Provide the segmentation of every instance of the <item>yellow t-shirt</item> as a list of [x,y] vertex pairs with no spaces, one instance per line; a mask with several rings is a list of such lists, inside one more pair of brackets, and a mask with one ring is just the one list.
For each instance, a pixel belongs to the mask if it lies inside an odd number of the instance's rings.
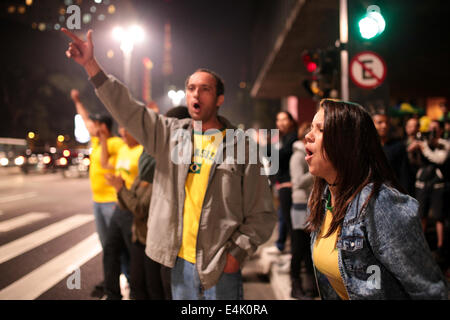
[[[91,189],[93,194],[93,200],[100,203],[111,202],[117,202],[117,197],[115,189],[109,184],[105,178],[105,174],[114,174],[114,169],[105,169],[102,167],[100,159],[101,155],[101,146],[98,137],[92,137],[91,143],[92,151],[90,157],[90,166],[89,173],[91,185]],[[109,156],[109,163],[113,167],[115,167],[117,155],[119,150],[123,145],[124,143],[122,139],[118,137],[111,137],[107,139],[107,145]]]
[[129,189],[138,175],[138,165],[139,159],[143,151],[143,145],[137,145],[131,148],[128,145],[124,144],[120,149],[118,153],[116,164],[116,175],[120,175],[124,179],[126,188]]
[[185,185],[185,196],[183,219],[183,231],[182,244],[178,256],[192,263],[196,262],[196,244],[200,218],[204,199],[207,187],[211,167],[219,145],[222,141],[226,130],[213,134],[207,134],[194,131],[194,152],[192,161],[189,170]]
[[327,277],[332,287],[343,300],[349,300],[349,298],[344,284],[338,267],[338,250],[336,246],[337,235],[339,230],[336,230],[333,234],[326,238],[321,238],[321,236],[326,234],[331,224],[332,218],[332,214],[330,210],[327,210],[325,220],[321,229],[321,231],[314,244],[313,251],[313,261],[317,269]]

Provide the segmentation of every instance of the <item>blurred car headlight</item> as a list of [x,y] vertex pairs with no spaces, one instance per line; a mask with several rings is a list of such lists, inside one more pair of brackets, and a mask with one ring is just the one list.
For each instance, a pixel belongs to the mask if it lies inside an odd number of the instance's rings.
[[25,157],[23,156],[19,156],[17,157],[16,157],[14,161],[15,165],[20,166],[22,166],[25,162]]
[[51,157],[49,156],[44,156],[43,159],[43,163],[45,164],[49,164],[51,161]]
[[4,157],[0,159],[0,164],[3,166],[7,166],[9,164],[9,160],[5,157]]
[[62,157],[58,160],[59,164],[59,165],[63,166],[67,165],[68,162],[66,158],[64,157]]

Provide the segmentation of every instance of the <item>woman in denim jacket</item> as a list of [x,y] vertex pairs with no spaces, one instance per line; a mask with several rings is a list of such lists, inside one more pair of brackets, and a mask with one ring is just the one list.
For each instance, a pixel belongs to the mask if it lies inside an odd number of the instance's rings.
[[306,158],[310,172],[316,177],[308,205],[310,214],[308,220],[311,236],[311,248],[317,283],[322,299],[447,299],[447,284],[439,268],[433,259],[421,228],[418,212],[418,204],[416,200],[405,194],[397,182],[383,152],[377,133],[370,116],[362,107],[356,104],[325,99],[321,101],[319,110],[315,116],[310,131],[306,137]]

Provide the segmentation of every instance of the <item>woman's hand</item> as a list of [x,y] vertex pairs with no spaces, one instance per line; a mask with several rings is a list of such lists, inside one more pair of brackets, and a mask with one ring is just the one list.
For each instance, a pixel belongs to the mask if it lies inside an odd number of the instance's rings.
[[121,176],[116,176],[112,174],[105,174],[105,178],[110,185],[114,187],[117,193],[124,187],[125,183]]

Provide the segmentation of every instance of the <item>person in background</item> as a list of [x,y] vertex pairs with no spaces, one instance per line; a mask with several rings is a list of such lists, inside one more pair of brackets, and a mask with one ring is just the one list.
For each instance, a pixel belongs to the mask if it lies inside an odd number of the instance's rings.
[[[313,177],[309,172],[308,164],[305,159],[306,154],[305,145],[305,137],[310,129],[311,123],[307,122],[301,124],[298,130],[298,140],[293,143],[293,154],[290,159],[290,173],[292,184],[292,198],[291,219],[292,223],[291,242],[292,255],[290,272],[291,280],[291,297],[299,299],[307,299],[312,298],[318,295],[314,282],[314,275],[309,244],[310,240],[310,234],[305,230],[307,227],[307,204],[313,183]],[[300,274],[302,261],[305,266],[304,282]]]
[[408,192],[411,192],[410,196],[415,194],[412,190],[409,179],[410,167],[406,148],[406,144],[402,140],[395,138],[390,135],[390,120],[386,113],[382,110],[376,110],[372,115],[373,123],[376,129],[384,152],[385,152],[388,162],[401,186]]
[[[106,115],[89,113],[80,99],[78,90],[72,88],[71,93],[71,97],[75,105],[77,113],[81,116],[88,131],[91,137],[91,143],[92,151],[90,155],[90,164],[89,175],[91,186],[93,201],[94,214],[97,232],[102,246],[103,252],[105,247],[107,231],[116,205],[117,199],[116,193],[113,187],[109,185],[104,175],[114,173],[118,151],[124,144],[122,139],[112,135],[112,128],[113,122],[111,117]],[[91,294],[92,296],[100,298],[104,296],[104,279],[98,284],[97,284]],[[102,151],[101,140],[106,147],[106,152]],[[109,164],[109,168],[103,168]]]
[[273,178],[278,195],[279,204],[278,213],[279,228],[278,238],[275,244],[275,248],[270,248],[269,253],[281,254],[285,248],[287,238],[291,235],[292,226],[290,214],[292,203],[292,185],[289,170],[289,162],[293,152],[292,148],[294,143],[297,139],[297,123],[289,112],[285,111],[280,111],[276,117],[276,125],[279,132],[279,139],[278,143],[279,153],[279,169]]
[[[120,279],[121,269],[130,270],[129,259],[124,267],[121,258],[124,254],[129,257],[131,252],[131,231],[133,219],[133,213],[126,208],[122,208],[119,202],[115,208],[108,230],[104,251],[103,261],[105,278],[105,289],[108,300],[120,300],[122,297],[120,286]],[[143,148],[129,132],[125,128],[120,127],[119,132],[125,143],[118,152],[115,170],[115,174],[106,174],[105,177],[109,184],[114,187],[116,192],[120,190],[124,186],[129,190],[138,175],[138,164]],[[135,298],[135,288],[132,286],[130,274],[130,298]]]
[[442,137],[444,129],[444,124],[438,120],[434,120],[430,123],[428,139],[417,142],[420,148],[422,155],[422,164],[417,173],[416,188],[416,197],[419,202],[419,212],[422,219],[422,223],[423,231],[426,232],[427,228],[428,217],[430,209],[436,222],[436,233],[437,237],[436,250],[436,258],[439,262],[443,262],[445,256],[444,249],[444,224],[448,214],[448,207],[446,207],[446,184],[449,178],[449,164],[450,142]]
[[419,130],[420,126],[419,120],[415,117],[412,117],[407,120],[405,124],[405,132],[406,136],[403,142],[405,146],[407,153],[407,159],[403,158],[399,180],[402,185],[411,196],[416,197],[415,189],[415,185],[416,175],[418,170],[422,163],[421,156],[420,144],[419,139],[420,134]]
[[320,101],[320,107],[313,120],[311,130],[306,136],[306,158],[311,174],[315,176],[313,188],[308,205],[310,212],[308,220],[311,237],[311,251],[320,294],[323,299],[341,299],[346,300],[371,299],[447,299],[448,290],[446,281],[432,255],[421,228],[417,201],[403,192],[394,175],[381,146],[373,121],[367,111],[359,105],[349,102],[325,99]]

